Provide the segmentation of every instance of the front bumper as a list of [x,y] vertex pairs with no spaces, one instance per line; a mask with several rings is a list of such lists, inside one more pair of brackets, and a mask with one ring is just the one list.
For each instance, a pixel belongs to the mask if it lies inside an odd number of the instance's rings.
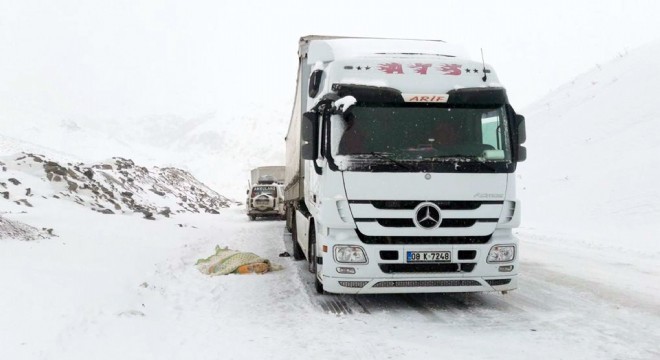
[[433,276],[423,277],[398,277],[395,279],[386,280],[380,279],[342,278],[323,276],[323,284],[324,290],[330,293],[365,294],[408,293],[438,293],[471,292],[508,291],[517,289],[517,275],[509,275],[507,276],[485,277],[466,277],[458,279]]
[[258,216],[275,215],[282,216],[284,215],[284,211],[280,211],[279,209],[268,209],[264,210],[254,209],[250,209],[247,214],[250,215]]
[[[497,229],[487,244],[458,244],[454,245],[432,244],[415,245],[403,244],[392,245],[386,244],[364,244],[355,236],[350,236],[350,231],[331,231],[322,244],[327,244],[328,252],[318,252],[322,257],[320,268],[321,279],[325,291],[332,293],[367,294],[398,293],[436,293],[507,291],[517,289],[518,269],[518,240],[509,229]],[[436,266],[429,266],[406,263],[406,251],[450,251],[452,261]],[[367,264],[337,263],[334,258],[332,248],[335,244],[359,245],[366,251]],[[488,263],[487,258],[489,250],[496,245],[512,245],[517,248],[513,261],[498,263]],[[383,251],[390,254],[397,253],[396,260],[383,260]],[[339,268],[351,268],[352,274],[340,273]],[[465,253],[471,254],[466,258]]]

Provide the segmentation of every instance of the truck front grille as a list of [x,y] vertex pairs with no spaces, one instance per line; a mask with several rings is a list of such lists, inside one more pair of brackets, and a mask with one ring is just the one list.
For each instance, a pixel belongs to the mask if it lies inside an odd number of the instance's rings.
[[382,281],[377,283],[372,287],[377,288],[400,287],[442,287],[465,286],[481,286],[480,282],[473,280],[408,280],[406,281]]
[[[383,218],[379,219],[374,219],[356,218],[355,221],[358,222],[378,222],[380,226],[387,227],[396,227],[400,228],[405,227],[416,227],[412,219]],[[499,219],[442,219],[440,226],[442,228],[458,228],[469,227],[473,226],[476,222],[497,222]]]
[[356,230],[358,237],[363,243],[368,244],[437,244],[462,245],[471,244],[487,244],[492,235],[480,236],[371,236],[362,234],[360,231]]
[[[363,204],[370,204],[378,209],[397,210],[411,210],[424,201],[414,200],[375,200],[371,201],[367,200],[352,200],[348,203]],[[443,210],[473,210],[477,209],[484,204],[498,204],[500,205],[504,203],[503,201],[429,201],[437,205]]]
[[434,263],[432,264],[379,264],[380,269],[385,273],[441,273],[464,272],[472,272],[477,263]]

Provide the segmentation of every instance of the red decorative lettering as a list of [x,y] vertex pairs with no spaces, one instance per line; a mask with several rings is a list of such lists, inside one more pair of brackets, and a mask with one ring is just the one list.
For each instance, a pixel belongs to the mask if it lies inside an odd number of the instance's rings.
[[416,63],[413,64],[409,67],[413,69],[416,73],[424,75],[427,74],[427,69],[432,66],[432,64]]
[[421,96],[419,101],[423,102],[427,102],[429,101],[429,97],[427,96]]
[[388,74],[395,74],[393,73],[403,74],[403,69],[401,64],[399,63],[386,63],[384,64],[379,64],[379,70],[384,72]]
[[461,70],[462,65],[456,64],[442,64],[438,69],[444,73],[444,75],[461,75],[462,71]]
[[415,96],[411,98],[407,101],[411,102],[415,102],[419,101],[419,98],[416,96]]

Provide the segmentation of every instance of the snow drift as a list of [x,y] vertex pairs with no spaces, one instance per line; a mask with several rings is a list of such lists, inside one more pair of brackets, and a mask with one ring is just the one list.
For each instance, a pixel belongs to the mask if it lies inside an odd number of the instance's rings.
[[660,89],[660,40],[637,50],[624,54],[607,64],[599,65],[552,92],[522,112],[527,119],[529,159],[520,166],[521,190],[524,209],[523,225],[549,235],[555,235],[592,246],[624,249],[647,254],[660,252],[660,231],[656,225],[660,215],[660,189],[657,184],[660,173],[660,108],[656,102]]

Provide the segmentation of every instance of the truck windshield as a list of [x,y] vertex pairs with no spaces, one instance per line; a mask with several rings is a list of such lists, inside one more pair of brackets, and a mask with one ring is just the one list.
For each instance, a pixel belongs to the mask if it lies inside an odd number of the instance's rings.
[[510,161],[511,157],[505,106],[471,107],[462,106],[458,107],[419,104],[391,105],[356,104],[345,118],[340,128],[334,127],[333,152],[340,157],[361,158],[382,162],[385,155],[389,160],[402,161],[446,161],[453,160]]

